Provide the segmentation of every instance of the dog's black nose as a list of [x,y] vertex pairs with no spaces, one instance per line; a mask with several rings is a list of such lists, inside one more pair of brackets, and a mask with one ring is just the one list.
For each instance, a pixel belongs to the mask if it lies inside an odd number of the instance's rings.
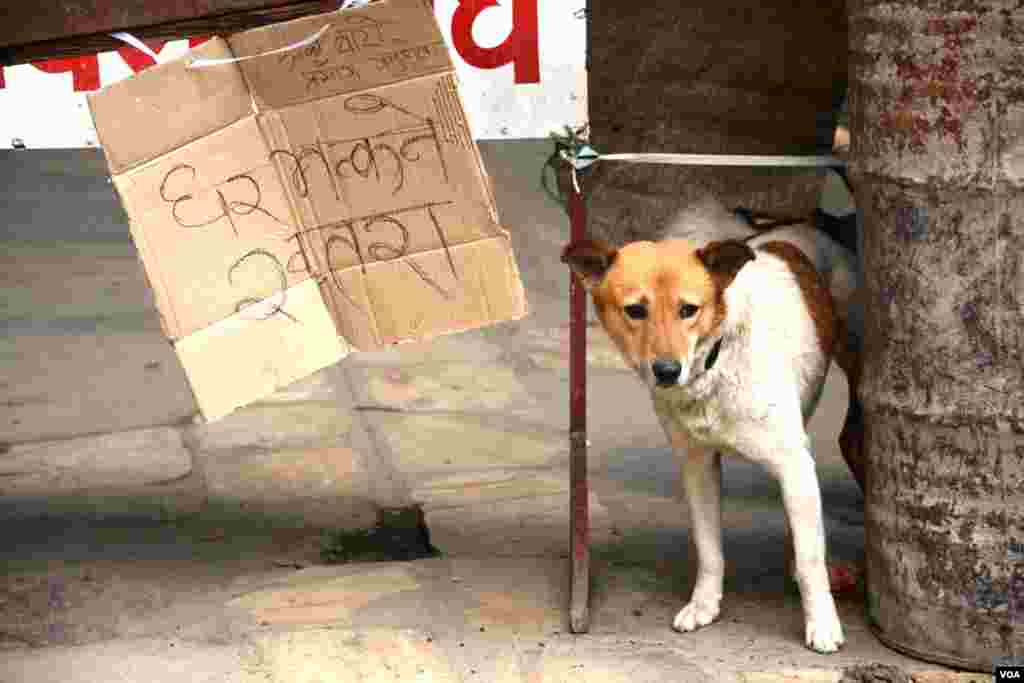
[[652,371],[659,385],[666,386],[672,385],[676,383],[682,371],[682,366],[678,361],[670,359],[657,359],[652,364]]

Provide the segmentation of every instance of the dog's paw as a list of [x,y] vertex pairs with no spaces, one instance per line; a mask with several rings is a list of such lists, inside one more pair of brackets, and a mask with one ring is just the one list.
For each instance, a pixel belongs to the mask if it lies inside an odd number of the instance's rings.
[[821,606],[814,615],[808,617],[806,623],[806,645],[811,649],[822,654],[828,654],[838,651],[845,641],[842,627],[832,600],[828,600],[826,604]]
[[693,600],[679,611],[674,620],[673,625],[674,629],[681,632],[690,632],[710,624],[717,619],[720,610],[718,601],[705,601]]

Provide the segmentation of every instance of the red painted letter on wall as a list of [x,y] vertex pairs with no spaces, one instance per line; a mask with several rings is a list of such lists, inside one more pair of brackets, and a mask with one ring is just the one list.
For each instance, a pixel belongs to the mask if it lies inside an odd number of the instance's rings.
[[100,73],[98,61],[96,55],[79,57],[56,59],[33,63],[34,67],[46,73],[56,74],[69,72],[73,73],[73,90],[78,91],[92,91],[100,89]]
[[[117,51],[125,63],[131,68],[134,73],[138,73],[148,67],[156,64],[156,62],[152,57],[133,46],[125,46],[117,48]],[[154,52],[159,55],[167,42],[154,42],[146,45]]]
[[460,0],[452,18],[452,40],[458,53],[469,65],[482,69],[492,69],[514,62],[514,79],[516,83],[535,83],[540,81],[539,66],[538,14],[537,0],[513,0],[513,27],[506,39],[499,45],[492,48],[483,48],[476,43],[472,34],[472,27],[477,17],[486,9],[498,5],[498,0]]

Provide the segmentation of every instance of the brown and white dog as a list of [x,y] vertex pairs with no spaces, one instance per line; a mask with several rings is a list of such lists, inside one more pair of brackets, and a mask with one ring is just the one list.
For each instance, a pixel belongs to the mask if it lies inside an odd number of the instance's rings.
[[629,363],[650,388],[656,412],[680,462],[698,558],[698,573],[691,599],[675,617],[674,628],[686,632],[711,623],[719,616],[724,566],[721,541],[721,452],[737,454],[761,465],[779,480],[794,548],[796,578],[802,597],[808,647],[823,653],[834,652],[845,642],[830,588],[819,485],[806,427],[822,392],[830,362],[834,358],[848,375],[853,399],[841,442],[846,459],[862,484],[859,448],[859,409],[854,394],[859,375],[855,336],[846,332],[857,281],[852,255],[812,226],[790,226],[760,234],[711,199],[685,210],[657,242],[634,242],[617,250],[596,241],[569,244],[561,256],[589,291],[603,327]]

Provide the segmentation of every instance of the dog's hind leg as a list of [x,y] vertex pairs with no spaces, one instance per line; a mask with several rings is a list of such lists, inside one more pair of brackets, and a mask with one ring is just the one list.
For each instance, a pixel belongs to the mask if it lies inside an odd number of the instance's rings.
[[779,480],[789,527],[792,533],[796,568],[795,575],[800,590],[805,618],[805,641],[808,647],[820,653],[834,652],[844,643],[844,637],[831,591],[826,562],[826,542],[819,484],[812,455],[806,447],[781,449],[773,454],[763,453],[760,459]]
[[866,473],[864,447],[864,417],[862,405],[859,399],[859,392],[862,364],[862,356],[859,348],[859,341],[850,335],[842,321],[837,319],[837,343],[834,353],[835,360],[846,376],[849,388],[849,403],[846,417],[839,438],[839,444],[843,457],[862,491],[866,493]]
[[691,519],[691,537],[697,550],[697,575],[690,601],[682,608],[674,619],[673,626],[678,631],[689,632],[713,622],[719,615],[723,589],[724,563],[722,548],[721,491],[721,456],[713,451],[695,446],[685,435],[671,427],[665,426],[677,458],[681,462],[682,479]]

